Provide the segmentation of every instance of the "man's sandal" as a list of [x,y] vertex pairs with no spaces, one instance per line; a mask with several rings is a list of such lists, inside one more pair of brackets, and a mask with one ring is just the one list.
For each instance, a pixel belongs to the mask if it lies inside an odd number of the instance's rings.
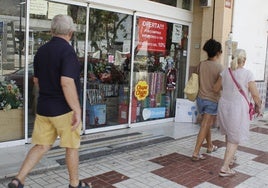
[[69,188],[90,188],[89,184],[87,182],[79,181],[79,185],[76,187],[69,185]]
[[[8,183],[8,188],[23,188],[24,186],[18,178],[13,178],[9,184]],[[18,184],[15,183],[16,181],[17,183]]]
[[194,161],[196,161],[205,160],[206,158],[204,155],[200,154],[197,156],[192,156],[191,160]]

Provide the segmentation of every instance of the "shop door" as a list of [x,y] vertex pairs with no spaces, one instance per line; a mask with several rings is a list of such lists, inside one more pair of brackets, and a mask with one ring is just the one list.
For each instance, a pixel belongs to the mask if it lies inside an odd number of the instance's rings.
[[133,17],[131,14],[121,13],[115,11],[98,8],[90,7],[88,33],[89,33],[88,42],[88,52],[86,74],[86,87],[84,98],[86,102],[85,117],[85,122],[86,133],[122,128],[128,127],[129,107],[130,69],[131,63],[130,56],[131,50],[132,28]]

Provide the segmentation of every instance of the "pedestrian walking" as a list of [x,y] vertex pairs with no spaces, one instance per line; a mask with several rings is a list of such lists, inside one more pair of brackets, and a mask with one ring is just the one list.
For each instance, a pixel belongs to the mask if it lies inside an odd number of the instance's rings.
[[219,77],[220,73],[222,70],[222,65],[218,61],[222,53],[222,45],[217,40],[211,39],[204,44],[203,49],[207,53],[208,59],[199,63],[197,74],[199,75],[199,91],[197,99],[197,105],[199,113],[202,117],[200,128],[197,138],[195,148],[191,159],[194,161],[204,160],[206,156],[200,154],[200,150],[203,143],[206,138],[207,144],[207,153],[213,152],[217,150],[217,146],[213,145],[211,138],[211,127],[214,123],[217,112],[218,101],[220,96],[219,92],[214,92],[213,87]]
[[249,117],[249,97],[251,94],[256,106],[255,110],[259,116],[261,113],[261,99],[259,95],[253,75],[251,71],[244,68],[246,60],[246,54],[245,50],[241,49],[237,49],[234,54],[234,57],[231,63],[231,67],[224,70],[220,75],[221,75],[214,87],[215,92],[222,90],[221,99],[220,97],[218,108],[217,122],[219,125],[221,133],[226,136],[226,148],[224,157],[224,161],[219,173],[219,176],[223,176],[223,177],[235,175],[235,171],[230,168],[230,164],[232,164],[235,157],[235,153],[239,144],[245,142],[249,137],[250,115]]
[[73,48],[69,43],[75,30],[75,26],[71,17],[64,15],[57,15],[52,19],[51,26],[52,39],[48,42],[39,48],[34,58],[34,83],[39,89],[39,94],[37,106],[37,111],[32,138],[32,142],[34,145],[28,153],[17,175],[8,185],[9,188],[23,188],[26,177],[43,156],[52,146],[59,135],[60,139],[60,147],[66,148],[66,156],[65,156],[67,167],[69,174],[69,188],[90,188],[87,183],[79,181],[78,173],[79,157],[78,149],[80,146],[81,118],[81,109],[79,99],[80,85],[80,81],[79,77],[81,69],[77,56]]

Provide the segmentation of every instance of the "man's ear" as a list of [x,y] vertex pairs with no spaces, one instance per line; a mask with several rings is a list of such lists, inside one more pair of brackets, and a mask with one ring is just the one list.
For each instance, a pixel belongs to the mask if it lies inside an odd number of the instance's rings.
[[74,32],[72,31],[73,32],[69,32],[68,37],[70,38],[70,42],[73,38]]

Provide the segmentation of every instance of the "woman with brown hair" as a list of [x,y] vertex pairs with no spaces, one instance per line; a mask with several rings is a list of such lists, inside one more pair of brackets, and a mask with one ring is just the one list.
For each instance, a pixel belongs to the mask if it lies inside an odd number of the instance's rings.
[[205,139],[206,139],[208,147],[207,150],[207,154],[217,150],[217,146],[213,146],[211,139],[211,127],[213,124],[217,113],[218,101],[220,96],[219,92],[214,92],[213,87],[218,79],[222,70],[222,65],[218,61],[222,53],[222,48],[221,43],[213,39],[209,39],[204,45],[202,50],[206,51],[208,57],[207,60],[203,61],[199,64],[199,68],[198,72],[199,76],[199,91],[197,99],[197,105],[199,113],[202,115],[202,119],[198,136],[197,137],[195,148],[191,159],[194,161],[204,160],[205,156],[199,153],[202,145]]

